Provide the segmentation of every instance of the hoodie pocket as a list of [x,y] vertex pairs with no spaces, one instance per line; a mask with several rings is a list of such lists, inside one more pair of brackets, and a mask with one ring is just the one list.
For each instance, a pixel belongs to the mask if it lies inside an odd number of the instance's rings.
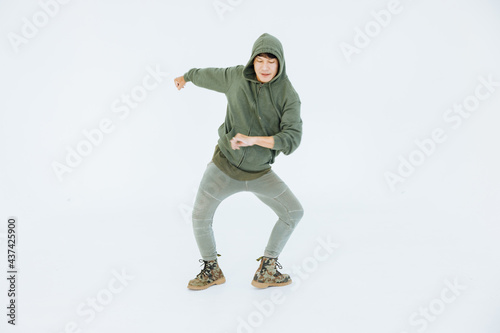
[[242,148],[235,150],[232,149],[230,141],[237,133],[243,133],[236,127],[234,127],[228,131],[227,131],[224,123],[219,128],[218,132],[219,134],[219,138],[218,143],[221,150],[230,163],[238,167],[242,161],[244,156],[244,152]]
[[271,162],[272,158],[272,154],[270,149],[255,145],[254,146],[244,147],[240,149],[245,149],[245,153],[240,165],[241,169],[249,171],[260,171],[265,169],[269,167],[269,163]]

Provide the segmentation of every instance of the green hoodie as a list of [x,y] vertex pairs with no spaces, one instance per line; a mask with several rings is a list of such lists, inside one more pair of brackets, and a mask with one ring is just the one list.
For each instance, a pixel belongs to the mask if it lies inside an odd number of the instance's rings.
[[[218,147],[223,154],[234,167],[247,172],[254,173],[270,169],[270,164],[274,163],[276,157],[281,152],[288,155],[295,151],[300,144],[302,133],[302,121],[300,115],[300,99],[287,76],[283,48],[279,40],[270,34],[264,33],[254,43],[251,56],[247,64],[224,68],[215,68],[191,69],[183,75],[186,82],[192,81],[197,86],[220,92],[225,94],[228,102],[225,120],[218,130]],[[271,53],[278,58],[279,66],[278,73],[270,82],[261,83],[257,80],[253,65],[254,58],[261,53]],[[274,136],[274,147],[270,149],[255,145],[233,150],[229,141],[238,133],[250,136]]]

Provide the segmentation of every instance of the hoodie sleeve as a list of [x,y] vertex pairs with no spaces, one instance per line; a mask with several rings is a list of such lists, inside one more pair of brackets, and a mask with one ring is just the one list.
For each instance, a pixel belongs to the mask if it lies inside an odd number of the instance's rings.
[[223,93],[226,93],[231,85],[236,74],[237,66],[236,67],[220,68],[205,68],[201,69],[197,68],[193,68],[184,74],[184,80],[187,82],[193,82],[197,86],[208,89]]
[[296,100],[290,103],[286,103],[280,123],[280,132],[273,136],[274,140],[274,147],[271,149],[282,151],[285,155],[289,155],[297,149],[300,144],[302,135],[302,121],[300,115],[300,108],[301,104],[300,100]]

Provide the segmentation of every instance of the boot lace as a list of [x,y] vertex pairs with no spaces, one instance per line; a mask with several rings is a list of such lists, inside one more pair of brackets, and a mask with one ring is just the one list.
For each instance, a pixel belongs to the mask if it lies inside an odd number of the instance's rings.
[[[202,259],[198,259],[201,264],[200,266],[204,266],[201,271],[197,276],[197,277],[201,278],[204,276],[211,278],[212,276],[211,272],[211,268],[209,264],[207,263],[210,262]],[[218,257],[222,255],[218,254],[217,254]]]
[[201,271],[197,276],[197,277],[202,278],[204,276],[210,277],[210,270],[208,266],[208,261],[206,261],[202,259],[200,259],[199,262],[202,263],[200,266],[204,265],[204,266]]
[[[271,258],[262,256],[257,259],[255,260],[258,261],[259,261],[263,259],[263,258],[274,259],[275,259],[276,267],[280,269],[283,269],[282,265],[278,262],[277,258]],[[277,271],[277,273],[281,274],[281,273]]]

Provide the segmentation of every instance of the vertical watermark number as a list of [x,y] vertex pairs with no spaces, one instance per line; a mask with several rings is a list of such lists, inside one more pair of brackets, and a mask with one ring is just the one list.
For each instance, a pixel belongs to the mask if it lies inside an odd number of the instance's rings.
[[17,241],[17,227],[18,221],[16,217],[9,217],[7,221],[7,275],[8,287],[7,294],[8,298],[7,311],[7,322],[12,325],[16,325],[16,315],[17,299],[16,294],[18,293],[17,284],[17,270],[18,272],[17,265],[16,247]]

